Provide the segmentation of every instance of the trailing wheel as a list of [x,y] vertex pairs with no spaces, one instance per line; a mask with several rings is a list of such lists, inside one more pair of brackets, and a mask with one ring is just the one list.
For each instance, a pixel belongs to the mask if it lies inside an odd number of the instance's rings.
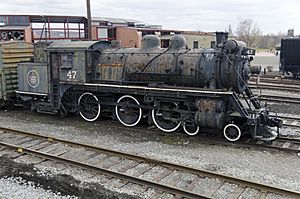
[[162,102],[160,107],[159,109],[155,108],[152,111],[152,119],[157,128],[165,132],[172,132],[176,130],[180,127],[181,123],[179,120],[180,118],[180,112],[179,114],[176,110],[176,104],[171,102]]
[[237,125],[233,124],[229,124],[225,126],[223,130],[223,133],[226,139],[232,142],[237,141],[241,136],[241,131],[239,127]]
[[132,96],[128,95],[124,95],[118,99],[117,104],[115,107],[115,112],[116,116],[120,123],[121,123],[126,126],[131,127],[132,127],[138,124],[141,119],[142,115],[142,110],[139,106],[140,104],[138,100]]
[[90,122],[94,121],[99,117],[100,113],[100,104],[98,99],[96,96],[89,92],[85,92],[79,97],[78,101],[79,113],[81,117],[85,120]]
[[191,136],[193,136],[199,133],[200,128],[195,123],[185,122],[183,124],[183,128],[185,133]]

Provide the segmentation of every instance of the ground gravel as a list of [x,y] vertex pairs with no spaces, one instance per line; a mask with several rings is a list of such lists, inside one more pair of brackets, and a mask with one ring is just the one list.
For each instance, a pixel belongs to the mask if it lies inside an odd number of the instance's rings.
[[35,132],[45,135],[86,143],[111,149],[119,150],[126,152],[182,164],[190,166],[209,170],[217,172],[263,183],[267,183],[286,188],[300,191],[300,156],[296,154],[290,154],[282,152],[265,151],[243,148],[237,148],[225,146],[204,144],[198,141],[199,137],[188,137],[180,133],[171,134],[155,133],[133,129],[124,130],[117,127],[108,126],[100,120],[93,123],[89,123],[82,121],[79,117],[73,116],[65,118],[59,118],[47,115],[20,111],[0,111],[0,126]]
[[26,199],[41,198],[62,199],[75,199],[78,197],[72,196],[61,196],[60,194],[54,193],[50,190],[44,190],[44,189],[37,186],[32,182],[29,182],[19,177],[15,178],[11,177],[7,178],[1,178],[0,181],[0,198],[3,199]]

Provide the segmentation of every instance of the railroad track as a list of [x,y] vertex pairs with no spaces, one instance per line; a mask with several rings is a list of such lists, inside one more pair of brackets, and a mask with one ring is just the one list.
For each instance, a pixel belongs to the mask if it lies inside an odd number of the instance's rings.
[[281,137],[279,138],[274,141],[273,141],[272,145],[269,146],[272,147],[277,148],[279,147],[283,149],[293,150],[294,148],[294,150],[299,152],[300,150],[300,139],[298,138],[291,138],[285,137]]
[[224,139],[226,138],[220,137],[210,137],[207,136],[200,141],[207,144],[217,144],[227,146],[243,148],[247,147],[259,150],[260,149],[264,149],[262,150],[269,149],[275,149],[280,151],[284,151],[290,153],[294,153],[298,154],[300,151],[300,138],[280,137],[270,142],[268,141],[254,140],[247,138],[242,138],[238,141],[234,142],[229,142]]
[[[195,198],[216,198],[220,193],[223,197],[230,198],[247,198],[247,195],[255,193],[257,198],[266,198],[275,193],[278,197],[289,196],[295,198],[300,198],[300,192],[285,189],[278,187],[241,179],[208,171],[171,163],[159,160],[152,159],[102,148],[49,137],[27,132],[4,128],[0,128],[0,145],[3,146],[2,151],[8,148],[16,150],[20,152],[40,157],[46,160],[53,160],[87,169],[94,170],[100,173],[107,175],[133,183],[154,188],[172,194],[176,197]],[[230,191],[224,192],[228,187]]]
[[268,78],[262,77],[261,79],[260,77],[260,82],[267,83],[280,84],[295,85],[299,85],[300,87],[300,81],[295,79],[281,79],[280,77]]
[[300,118],[294,117],[282,116],[278,115],[280,116],[276,116],[282,119],[283,121],[283,126],[285,126],[295,128],[300,128]]
[[258,97],[259,100],[271,102],[278,102],[282,103],[280,102],[295,104],[300,104],[300,98],[296,97],[289,97],[273,95],[265,95],[263,94]]
[[276,85],[272,84],[273,85],[267,84],[261,84],[261,83],[257,85],[253,83],[248,84],[251,86],[248,86],[252,89],[258,89],[275,90],[283,91],[296,92],[300,92],[300,87],[298,86],[293,86],[281,84],[280,85]]
[[294,81],[288,80],[284,81],[280,80],[273,80],[263,79],[258,83],[254,81],[249,81],[248,84],[251,89],[260,89],[271,90],[284,91],[293,92],[297,93],[300,92],[300,81]]
[[[300,104],[300,96],[298,97],[289,97],[282,95],[283,96],[276,95],[272,95],[262,94],[257,96],[259,100],[273,102],[281,102],[295,104]],[[257,89],[261,88],[262,89],[277,90],[295,92],[300,92],[300,88],[285,87],[277,86],[271,86],[267,85],[269,86],[258,86],[260,87],[254,86],[250,86],[251,89]]]

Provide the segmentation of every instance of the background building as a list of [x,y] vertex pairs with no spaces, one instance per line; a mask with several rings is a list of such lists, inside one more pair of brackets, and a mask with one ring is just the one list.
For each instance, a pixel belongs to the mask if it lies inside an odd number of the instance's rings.
[[0,41],[11,40],[24,40],[27,42],[45,41],[62,39],[83,40],[87,38],[87,18],[80,16],[66,16],[26,15],[0,15]]
[[167,30],[163,29],[161,25],[153,25],[134,20],[117,18],[107,18],[97,17],[92,19],[92,40],[105,40],[109,41],[114,40],[119,40],[123,47],[141,47],[141,40],[142,36],[149,34],[158,35],[161,39],[162,43],[162,47],[168,47],[170,44],[170,38],[175,34],[181,34],[186,38],[188,47],[190,48],[194,48],[209,47],[215,43],[215,32],[188,31],[174,30]]
[[[215,45],[216,38],[215,33],[216,32],[209,32],[191,31],[182,31],[180,34],[184,36],[186,40],[188,49],[189,48],[196,48],[194,49],[203,48],[207,48]],[[163,47],[168,47],[170,42],[171,36],[172,38],[173,34],[168,34],[170,35],[161,35],[161,39],[162,41]]]
[[[49,41],[58,40],[87,40],[88,24],[87,18],[82,16],[67,16],[33,15],[0,15],[0,41],[12,40],[24,40],[27,42]],[[186,38],[188,48],[194,48],[209,47],[215,43],[215,33],[211,32],[192,31],[170,30],[164,30],[161,25],[148,24],[140,21],[130,19],[97,17],[92,17],[92,40],[105,40],[107,41],[116,40],[120,41],[122,47],[141,47],[141,42],[142,36],[149,34],[158,35],[161,39],[162,43],[162,47],[168,47],[170,44],[170,38],[175,34],[181,34]]]

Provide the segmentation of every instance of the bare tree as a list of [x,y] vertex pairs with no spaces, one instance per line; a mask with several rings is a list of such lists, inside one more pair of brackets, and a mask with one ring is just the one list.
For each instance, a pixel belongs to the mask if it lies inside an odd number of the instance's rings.
[[280,32],[276,34],[273,34],[261,35],[258,41],[259,42],[258,45],[260,48],[265,48],[270,49],[274,48],[280,43],[281,39],[285,37],[287,35],[284,33]]
[[237,39],[245,42],[247,46],[252,47],[257,47],[258,41],[259,38],[262,33],[261,29],[260,28],[252,19],[246,18],[244,19],[240,19],[239,23],[238,24],[236,32],[237,36]]

